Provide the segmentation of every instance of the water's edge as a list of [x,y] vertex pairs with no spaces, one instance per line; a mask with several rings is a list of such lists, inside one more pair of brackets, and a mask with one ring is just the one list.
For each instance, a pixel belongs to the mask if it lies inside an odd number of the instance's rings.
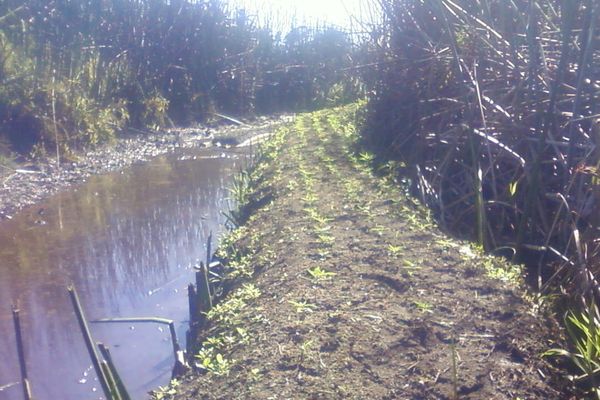
[[[102,397],[67,297],[66,286],[72,283],[77,287],[88,318],[158,316],[176,320],[179,339],[184,339],[188,319],[186,285],[193,280],[193,262],[205,258],[205,241],[211,231],[217,239],[224,226],[221,211],[229,207],[227,187],[233,174],[243,168],[248,150],[215,148],[211,149],[187,148],[170,149],[171,154],[156,157],[147,162],[109,173],[89,177],[83,184],[60,190],[0,223],[0,356],[4,361],[0,366],[0,400],[21,399],[20,385],[9,386],[20,379],[9,305],[17,302],[22,311],[25,347],[34,396],[38,399],[97,399]],[[168,329],[154,325],[92,325],[94,338],[107,344],[133,398],[142,398],[148,390],[168,382],[173,362]]]

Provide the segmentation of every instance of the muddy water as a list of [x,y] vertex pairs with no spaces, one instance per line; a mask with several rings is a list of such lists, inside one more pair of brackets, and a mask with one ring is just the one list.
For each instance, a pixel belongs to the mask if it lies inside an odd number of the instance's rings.
[[[186,285],[193,280],[193,262],[204,258],[206,238],[211,230],[217,236],[223,229],[224,219],[220,211],[228,209],[227,188],[233,174],[246,163],[246,156],[230,152],[223,154],[207,150],[161,157],[143,165],[134,166],[124,171],[90,178],[86,183],[72,190],[58,194],[40,205],[27,209],[13,219],[0,223],[0,389],[0,399],[21,399],[21,385],[5,386],[20,380],[10,306],[16,300],[21,308],[28,365],[34,396],[39,400],[99,399],[103,397],[88,356],[65,287],[71,283],[75,285],[88,318],[157,316],[176,320],[179,339],[184,341],[187,319]],[[173,359],[168,329],[156,325],[138,324],[92,324],[93,338],[108,345],[133,399],[146,398],[146,391],[169,382]]]

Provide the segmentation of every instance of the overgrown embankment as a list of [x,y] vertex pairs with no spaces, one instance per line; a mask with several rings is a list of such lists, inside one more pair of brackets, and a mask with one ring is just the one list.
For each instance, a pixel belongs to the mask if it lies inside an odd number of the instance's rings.
[[[425,210],[404,193],[403,186],[387,175],[377,176],[371,170],[372,154],[356,151],[355,107],[298,116],[294,125],[280,131],[261,154],[261,160],[235,189],[239,197],[248,200],[246,211],[254,209],[247,221],[223,240],[218,256],[225,260],[224,279],[225,294],[207,315],[207,321],[196,342],[196,371],[154,395],[159,398],[199,399],[329,398],[372,399],[408,398],[413,399],[543,399],[566,398],[551,382],[552,368],[540,358],[552,335],[554,323],[536,314],[534,304],[524,299],[519,270],[499,259],[485,256],[472,246],[450,239],[437,229]],[[233,220],[244,221],[244,213],[234,215]]]
[[377,39],[385,44],[377,47],[378,60],[370,71],[373,92],[366,138],[388,158],[405,161],[411,169],[412,180],[422,199],[434,212],[445,229],[477,241],[482,247],[530,264],[532,280],[542,292],[558,285],[590,313],[588,305],[599,300],[600,288],[597,278],[599,249],[598,182],[600,160],[598,150],[598,93],[600,49],[598,45],[598,4],[592,1],[520,0],[516,1],[444,0],[430,2],[417,0],[382,0],[386,20]]
[[259,26],[257,17],[232,8],[222,0],[193,1],[81,0],[7,0],[0,3],[0,155],[10,154],[10,150],[38,156],[66,157],[71,151],[109,141],[129,127],[152,130],[210,120],[220,113],[238,116],[261,115],[309,109],[354,98],[361,91],[357,80],[350,77],[348,71],[355,48],[349,35],[331,27],[292,27],[288,33],[276,32],[267,27],[283,21],[265,21]]
[[242,126],[223,125],[212,127],[205,126],[192,129],[178,129],[150,134],[134,134],[119,138],[113,144],[100,146],[92,150],[82,152],[74,159],[59,165],[55,159],[36,160],[28,163],[19,163],[10,167],[3,165],[0,174],[0,219],[11,219],[13,215],[25,207],[39,202],[43,199],[68,187],[85,181],[89,176],[122,169],[135,163],[144,162],[159,155],[175,152],[185,148],[205,147],[228,141],[239,142],[266,134],[288,118],[283,116],[279,118],[266,119]]

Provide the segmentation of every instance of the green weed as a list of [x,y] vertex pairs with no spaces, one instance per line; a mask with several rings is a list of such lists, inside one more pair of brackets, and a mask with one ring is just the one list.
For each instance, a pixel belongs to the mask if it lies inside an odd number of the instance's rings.
[[360,163],[367,164],[372,164],[375,158],[374,154],[369,152],[360,152],[358,155],[358,160]]
[[336,273],[324,270],[319,265],[315,267],[307,270],[307,272],[314,281],[318,282],[330,279],[334,276],[336,275]]
[[379,236],[383,236],[382,235],[388,228],[382,225],[377,224],[377,225],[370,227],[369,230],[370,233],[373,233]]
[[488,276],[494,279],[497,279],[504,282],[509,282],[517,285],[521,281],[523,273],[523,266],[515,264],[508,264],[492,257],[485,257],[482,264]]
[[241,288],[236,291],[226,300],[216,305],[206,314],[207,319],[218,323],[222,325],[229,326],[239,324],[240,320],[239,319],[241,310],[245,308],[248,302],[257,298],[261,295],[261,291],[251,284],[244,284]]
[[287,302],[293,306],[294,306],[296,313],[312,313],[317,307],[316,305],[309,303],[305,301],[296,301],[290,300]]
[[403,268],[402,266],[403,270],[408,276],[413,276],[415,272],[416,271],[422,269],[417,264],[407,259],[402,260]]
[[431,313],[433,308],[433,305],[429,303],[421,301],[414,300],[413,303],[417,308],[419,310],[424,313]]
[[172,379],[168,386],[161,386],[156,390],[152,391],[151,394],[153,400],[163,400],[171,397],[177,394],[177,388],[181,383],[176,379]]
[[321,244],[325,246],[331,246],[334,244],[335,240],[336,239],[332,236],[331,235],[322,233],[323,234],[317,234],[317,239],[319,242]]
[[402,246],[397,246],[390,244],[389,244],[387,249],[388,253],[388,255],[395,258],[401,256],[403,253],[404,247]]
[[205,370],[218,376],[225,376],[229,375],[230,369],[234,362],[230,360],[225,359],[222,354],[218,353],[208,350],[201,350],[195,357],[201,361],[196,365],[200,368]]
[[308,192],[302,198],[302,200],[306,203],[310,205],[313,205],[318,199],[318,198],[314,193]]

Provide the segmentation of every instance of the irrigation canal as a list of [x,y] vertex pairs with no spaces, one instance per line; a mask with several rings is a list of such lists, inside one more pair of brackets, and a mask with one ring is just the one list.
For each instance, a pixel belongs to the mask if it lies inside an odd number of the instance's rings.
[[[238,148],[230,150],[213,149],[186,150],[114,173],[92,177],[84,184],[56,195],[42,203],[26,209],[11,220],[0,223],[0,361],[0,400],[22,399],[22,390],[18,382],[20,378],[10,304],[19,301],[28,368],[34,397],[39,400],[72,399],[101,399],[102,391],[91,365],[66,289],[72,282],[78,291],[88,319],[111,317],[162,317],[175,320],[180,341],[184,342],[188,316],[186,285],[194,279],[193,263],[206,257],[206,238],[211,231],[217,236],[223,230],[224,218],[221,212],[229,207],[227,188],[234,173],[245,165],[248,153]],[[174,361],[168,327],[150,324],[92,324],[94,340],[107,344],[132,398],[144,398],[146,392],[169,381]]]

